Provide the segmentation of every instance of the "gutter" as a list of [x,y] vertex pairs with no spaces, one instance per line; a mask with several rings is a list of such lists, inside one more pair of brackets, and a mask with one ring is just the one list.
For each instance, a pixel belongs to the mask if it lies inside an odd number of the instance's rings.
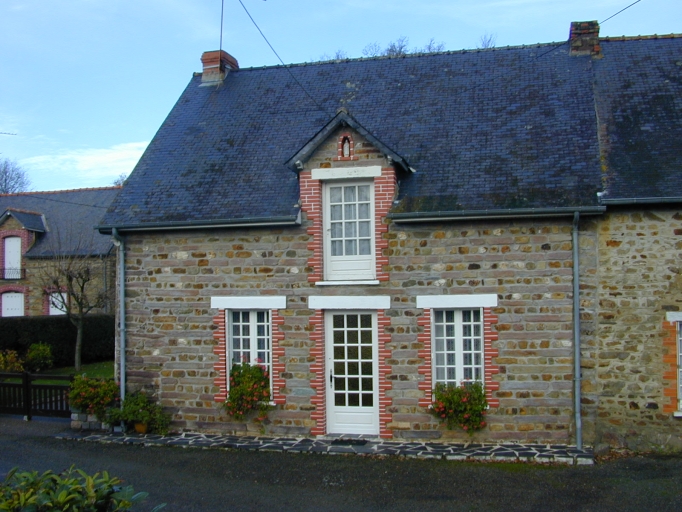
[[239,220],[230,219],[207,222],[197,223],[190,221],[178,221],[123,225],[111,226],[103,225],[95,227],[103,234],[113,234],[114,231],[124,232],[156,230],[176,230],[216,228],[264,227],[281,226],[293,226],[301,224],[301,217],[300,212],[295,216],[266,217],[239,219]]
[[573,259],[573,317],[574,375],[574,408],[576,431],[576,448],[582,450],[582,436],[581,397],[581,356],[580,333],[581,326],[580,319],[580,298],[579,267],[579,226],[580,214],[577,210],[574,214],[572,233]]
[[441,221],[468,220],[502,218],[506,219],[519,218],[530,218],[551,217],[568,216],[577,213],[581,213],[584,215],[602,215],[606,210],[605,206],[576,207],[539,208],[513,209],[478,210],[470,210],[435,212],[393,213],[389,213],[388,217],[397,222],[406,223],[418,222]]
[[601,202],[602,204],[611,205],[619,205],[642,204],[671,203],[682,203],[682,197],[657,197],[635,198],[607,199],[602,197]]
[[118,273],[119,305],[119,338],[120,364],[119,368],[120,376],[120,393],[121,403],[125,399],[126,381],[126,330],[125,289],[125,239],[119,235],[117,228],[112,228],[112,234],[114,239],[114,243],[118,248],[118,259],[119,269]]

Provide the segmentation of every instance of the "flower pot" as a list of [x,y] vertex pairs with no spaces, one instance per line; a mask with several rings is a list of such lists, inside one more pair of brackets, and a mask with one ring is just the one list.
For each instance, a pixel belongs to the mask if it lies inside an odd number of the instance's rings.
[[135,432],[139,433],[140,434],[146,434],[148,429],[148,425],[145,423],[135,423],[134,426]]

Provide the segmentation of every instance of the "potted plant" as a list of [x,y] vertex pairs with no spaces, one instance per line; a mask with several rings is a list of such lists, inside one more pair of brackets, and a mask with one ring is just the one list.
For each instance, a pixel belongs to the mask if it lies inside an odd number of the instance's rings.
[[227,413],[237,420],[241,420],[253,411],[257,411],[256,421],[262,421],[266,419],[268,410],[272,408],[270,404],[270,394],[269,375],[267,369],[257,364],[253,365],[245,361],[240,364],[234,364],[230,372],[230,387],[224,407]]
[[101,423],[106,420],[108,409],[114,406],[119,400],[119,386],[114,380],[106,379],[89,378],[85,376],[77,375],[70,384],[69,403],[72,409],[78,410],[88,414],[94,414]]
[[149,397],[143,392],[138,392],[125,397],[121,409],[111,409],[108,416],[110,423],[119,422],[125,423],[127,428],[133,427],[138,433],[155,433],[164,434],[168,432],[168,427],[170,423],[170,416],[164,412],[161,406],[151,401]]
[[433,401],[430,412],[449,429],[459,427],[470,435],[486,426],[484,417],[488,406],[483,385],[479,382],[469,382],[458,386],[451,384],[446,385],[442,383],[436,384],[433,394]]

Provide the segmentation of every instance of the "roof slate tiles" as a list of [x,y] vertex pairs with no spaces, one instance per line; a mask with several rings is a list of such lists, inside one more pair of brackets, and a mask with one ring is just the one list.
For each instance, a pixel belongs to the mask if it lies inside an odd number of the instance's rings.
[[[616,41],[605,41],[603,59],[568,56],[568,45],[548,45],[355,60],[234,70],[220,86],[201,86],[201,75],[195,74],[102,221],[102,227],[140,227],[295,219],[298,212],[298,177],[285,165],[343,109],[383,145],[404,159],[417,172],[401,177],[399,200],[393,213],[414,213],[597,207],[605,183],[611,197],[632,197],[633,193],[667,194],[680,169],[681,67],[672,61],[680,58],[682,38]],[[602,174],[601,156],[608,162],[607,175]],[[641,179],[643,167],[647,169],[648,180]],[[646,190],[638,184],[649,181]]]
[[9,210],[19,210],[25,213],[11,212],[27,229],[45,233],[37,237],[37,241],[25,255],[30,258],[51,257],[57,255],[107,255],[112,247],[111,237],[97,233],[94,227],[121,188],[119,187],[104,188],[82,189],[47,192],[35,192],[0,195],[0,214]]

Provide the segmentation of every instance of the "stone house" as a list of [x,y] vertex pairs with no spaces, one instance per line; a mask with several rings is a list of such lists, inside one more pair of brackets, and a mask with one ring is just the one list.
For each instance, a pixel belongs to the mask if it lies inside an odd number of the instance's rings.
[[[116,256],[111,238],[100,234],[94,229],[96,223],[119,191],[120,187],[101,188],[9,194],[0,194],[0,274],[0,298],[1,316],[32,316],[64,314],[65,303],[69,300],[63,290],[53,289],[49,284],[49,277],[57,260],[74,256],[91,258],[94,288],[113,291],[115,284],[115,266]],[[113,303],[105,309],[113,311]]]
[[[679,326],[682,321],[682,197],[675,189],[682,171],[682,36],[599,38],[597,22],[572,23],[569,42],[514,47],[240,69],[235,59],[223,50],[202,55],[203,73],[195,74],[100,224],[100,231],[119,240],[121,328],[119,338],[120,370],[129,390],[147,388],[172,414],[177,429],[230,432],[264,431],[271,435],[363,434],[391,438],[469,439],[465,432],[445,430],[428,411],[435,383],[484,382],[489,404],[487,427],[473,438],[483,442],[522,441],[682,449]],[[274,408],[264,425],[234,421],[219,407],[229,394],[228,373],[233,361],[260,360],[270,369]]]

